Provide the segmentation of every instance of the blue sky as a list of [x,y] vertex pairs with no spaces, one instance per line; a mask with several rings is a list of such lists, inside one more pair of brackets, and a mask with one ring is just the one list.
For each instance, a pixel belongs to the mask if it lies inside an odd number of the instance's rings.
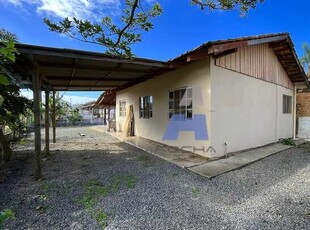
[[[150,32],[143,34],[143,42],[135,45],[132,47],[136,56],[154,59],[165,60],[172,58],[207,41],[253,35],[283,32],[289,32],[294,42],[298,55],[302,55],[302,44],[306,42],[310,42],[310,32],[308,29],[309,21],[308,10],[310,7],[310,0],[304,0],[295,1],[291,0],[265,0],[265,3],[259,4],[255,10],[251,10],[245,18],[240,17],[238,12],[220,11],[201,11],[199,7],[190,5],[188,0],[159,0],[163,8],[164,13],[154,21],[154,29]],[[103,47],[86,44],[76,41],[49,31],[43,22],[44,17],[56,19],[66,16],[78,16],[95,20],[95,16],[107,14],[117,16],[122,0],[4,0],[0,0],[0,27],[4,28],[18,35],[20,42],[25,43],[55,47],[61,47],[97,51],[103,51]],[[92,93],[67,92],[66,95],[85,96],[96,98],[99,94],[98,92]],[[144,0],[148,2],[153,0]]]

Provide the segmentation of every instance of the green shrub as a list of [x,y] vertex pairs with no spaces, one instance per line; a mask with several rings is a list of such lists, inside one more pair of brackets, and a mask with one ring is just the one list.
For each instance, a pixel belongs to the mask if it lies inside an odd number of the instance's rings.
[[296,145],[292,138],[287,138],[282,140],[282,144],[292,146],[296,146]]
[[0,229],[1,229],[5,222],[9,220],[10,219],[14,219],[15,217],[15,216],[14,212],[10,209],[4,209],[4,210],[0,212]]

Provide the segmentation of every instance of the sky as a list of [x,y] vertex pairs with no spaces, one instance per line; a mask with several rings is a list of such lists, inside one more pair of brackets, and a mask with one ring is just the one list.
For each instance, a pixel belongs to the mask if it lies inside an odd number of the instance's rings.
[[[149,32],[142,33],[142,42],[132,46],[134,54],[139,57],[161,60],[168,60],[196,47],[208,41],[254,35],[284,32],[289,32],[293,40],[298,56],[303,56],[302,44],[310,42],[310,30],[308,30],[309,21],[308,10],[310,6],[310,0],[267,0],[262,4],[258,4],[255,10],[250,10],[246,17],[241,17],[238,11],[218,11],[202,10],[198,7],[189,4],[189,0],[158,0],[163,9],[163,14],[154,20],[154,28]],[[68,48],[104,52],[102,47],[76,41],[49,31],[42,19],[47,18],[58,20],[67,16],[74,16],[95,21],[106,15],[110,16],[114,19],[118,18],[123,0],[0,0],[0,27],[17,34],[21,43],[63,48]],[[72,97],[73,103],[95,99],[99,96],[100,92],[83,93],[79,92],[65,92],[66,98]],[[155,0],[142,0],[147,4],[151,4]]]

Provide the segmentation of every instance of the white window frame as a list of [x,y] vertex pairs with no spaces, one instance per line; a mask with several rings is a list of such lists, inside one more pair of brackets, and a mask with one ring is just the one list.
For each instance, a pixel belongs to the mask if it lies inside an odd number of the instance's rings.
[[119,116],[121,117],[125,117],[126,115],[126,100],[120,100],[119,103]]
[[283,114],[292,114],[292,96],[283,94],[282,101],[282,110]]
[[149,96],[143,96],[139,97],[139,118],[148,119],[153,117],[153,96],[147,95]]
[[[173,89],[175,90],[170,90],[168,94],[169,102],[169,119],[171,119],[173,115],[178,114],[184,114],[186,120],[187,119],[192,119],[193,117],[193,89],[190,87],[183,87],[185,88]],[[180,105],[180,103],[182,99],[186,100],[184,105]]]

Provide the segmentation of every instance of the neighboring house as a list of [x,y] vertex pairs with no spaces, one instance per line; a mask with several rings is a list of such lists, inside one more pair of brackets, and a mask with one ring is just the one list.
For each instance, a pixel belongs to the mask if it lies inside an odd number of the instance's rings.
[[257,147],[276,142],[283,138],[291,138],[295,136],[296,97],[295,92],[295,85],[299,83],[309,84],[295,52],[291,38],[288,34],[284,33],[209,42],[170,61],[171,65],[177,68],[173,71],[167,72],[140,83],[118,91],[116,95],[116,112],[117,130],[122,131],[128,124],[130,110],[129,106],[133,106],[134,128],[135,135],[169,145],[174,146],[209,157],[218,157],[229,153]]
[[79,106],[79,110],[81,115],[82,115],[82,124],[101,124],[103,123],[102,114],[102,109],[96,107],[96,101],[89,101],[91,102],[87,102]]
[[[62,114],[57,115],[56,118],[56,125],[59,126],[64,126],[69,125],[69,122],[70,112],[72,109],[71,105],[68,105],[70,104],[64,101],[61,101],[61,106]],[[42,113],[42,125],[46,124],[45,123],[45,115],[46,114]]]
[[113,91],[104,91],[97,100],[95,104],[95,108],[99,109],[101,114],[100,113],[100,117],[104,119],[104,125],[108,124],[107,120],[108,121],[113,120],[114,122],[115,118],[115,113],[116,97],[116,93]]

